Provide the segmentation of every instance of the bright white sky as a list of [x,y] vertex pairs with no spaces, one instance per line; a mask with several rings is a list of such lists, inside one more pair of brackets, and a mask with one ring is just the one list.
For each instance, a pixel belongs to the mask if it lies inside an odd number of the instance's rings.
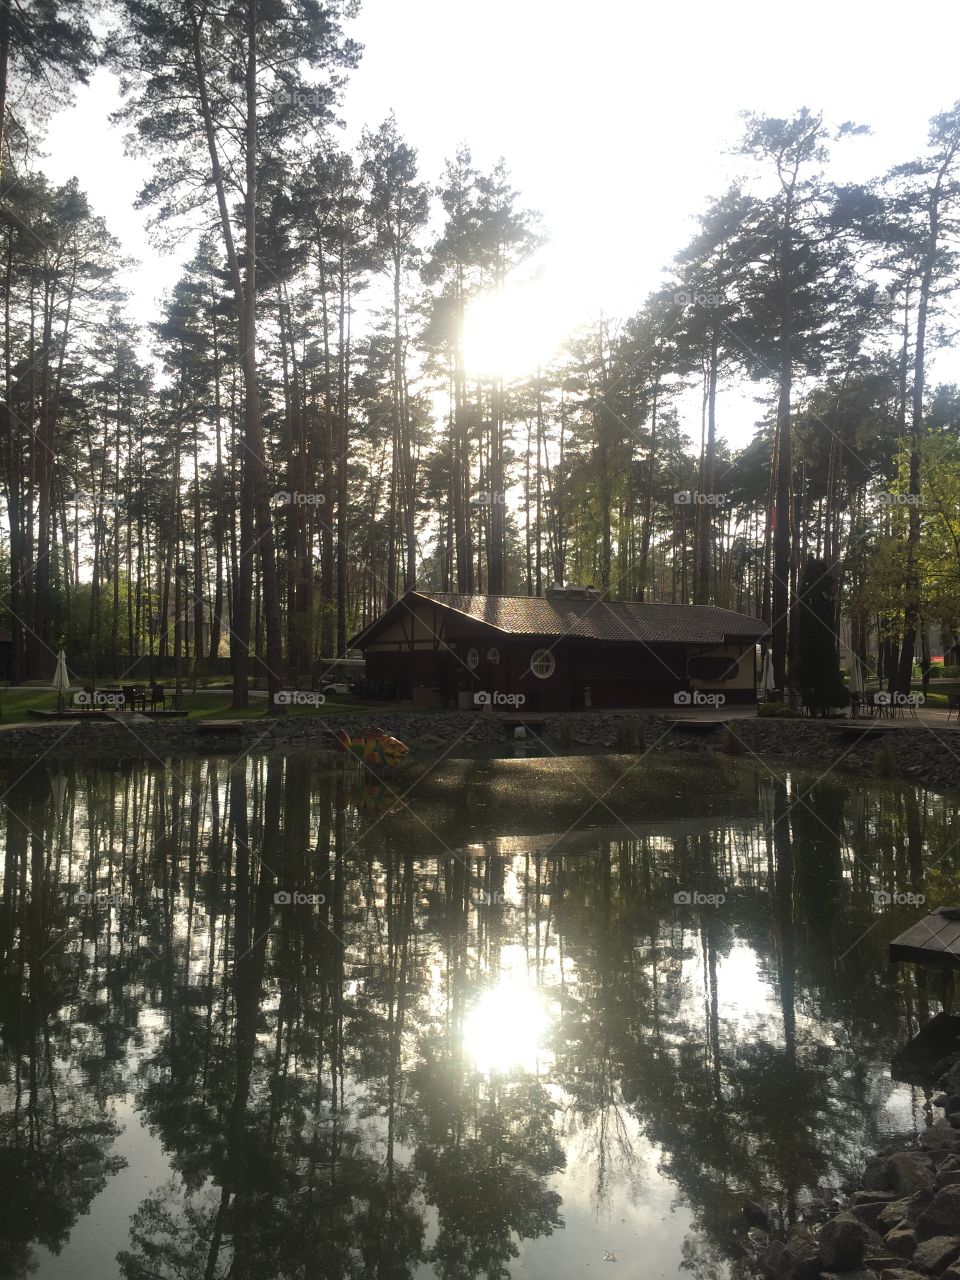
[[[351,78],[343,111],[350,143],[393,108],[404,136],[419,149],[423,175],[438,181],[445,158],[466,140],[481,168],[504,156],[525,204],[541,211],[550,242],[539,259],[541,300],[533,309],[544,341],[529,345],[529,360],[548,355],[561,327],[603,313],[623,317],[635,310],[693,229],[692,218],[746,163],[728,152],[741,133],[739,110],[787,114],[802,105],[824,110],[829,121],[868,123],[874,134],[840,144],[832,175],[840,180],[865,179],[920,153],[930,116],[959,98],[960,6],[949,0],[913,0],[908,11],[885,0],[808,0],[801,8],[744,0],[729,4],[594,0],[586,5],[566,0],[366,0],[350,32],[366,46],[360,67]],[[136,318],[153,319],[158,296],[176,279],[176,263],[148,248],[141,216],[131,206],[143,169],[123,154],[121,135],[106,122],[117,95],[112,77],[101,72],[51,124],[44,167],[56,181],[75,175],[128,251],[142,261],[133,279]],[[754,414],[748,398],[727,398],[720,431],[738,445],[751,437]]]

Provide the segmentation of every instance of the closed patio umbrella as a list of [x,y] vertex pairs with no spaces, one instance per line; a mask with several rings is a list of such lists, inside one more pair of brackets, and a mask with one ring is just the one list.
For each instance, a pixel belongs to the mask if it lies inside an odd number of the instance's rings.
[[864,691],[864,685],[861,664],[858,655],[852,653],[851,658],[849,688],[851,693],[862,695]]
[[764,651],[761,673],[760,688],[765,697],[769,697],[770,693],[775,690],[776,686],[773,668],[772,652],[769,648]]
[[61,647],[57,656],[57,663],[53,681],[53,687],[58,696],[58,711],[62,711],[64,707],[64,698],[70,687],[70,682],[67,670],[65,652]]

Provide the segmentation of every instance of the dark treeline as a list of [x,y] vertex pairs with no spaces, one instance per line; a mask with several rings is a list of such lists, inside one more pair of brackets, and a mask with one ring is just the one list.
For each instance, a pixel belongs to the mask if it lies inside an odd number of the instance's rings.
[[[935,119],[917,155],[866,186],[838,187],[827,176],[831,150],[856,146],[857,126],[834,128],[806,109],[787,119],[745,116],[739,148],[742,177],[708,204],[666,282],[627,321],[588,324],[546,365],[512,381],[471,369],[464,322],[472,301],[520,279],[545,234],[500,163],[485,169],[463,145],[440,176],[424,174],[393,117],[365,132],[355,153],[341,146],[335,114],[344,79],[361,54],[342,29],[352,4],[251,1],[215,10],[192,0],[118,0],[109,11],[111,34],[95,39],[78,2],[2,8],[0,96],[6,104],[0,213],[3,295],[0,479],[8,529],[2,569],[16,676],[43,677],[62,637],[73,665],[142,655],[231,658],[236,705],[245,705],[249,680],[306,682],[318,657],[344,653],[351,634],[409,588],[540,594],[553,580],[589,582],[616,599],[713,603],[761,615],[771,624],[776,683],[784,688],[802,573],[814,561],[832,596],[834,630],[893,687],[907,687],[916,659],[956,640],[960,623],[960,391],[927,380],[931,352],[948,342],[947,313],[956,285],[960,104]],[[85,77],[101,61],[119,73],[129,141],[154,167],[141,195],[161,238],[193,237],[190,260],[146,331],[128,320],[118,244],[76,185],[52,186],[34,159],[49,87]],[[755,395],[755,437],[737,452],[723,443],[732,389]]]

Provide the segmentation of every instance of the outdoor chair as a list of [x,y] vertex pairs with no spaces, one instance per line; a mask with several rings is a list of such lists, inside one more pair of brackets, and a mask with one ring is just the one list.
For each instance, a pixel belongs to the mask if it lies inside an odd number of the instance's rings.
[[123,686],[121,690],[123,702],[123,708],[132,712],[136,711],[138,701],[143,705],[145,701],[145,697],[143,691],[138,691],[135,686]]
[[960,693],[952,693],[948,695],[948,723],[951,716],[956,714],[958,719],[958,723],[960,723]]
[[158,705],[165,709],[166,698],[164,686],[155,684],[151,686],[150,699],[151,710],[156,710]]

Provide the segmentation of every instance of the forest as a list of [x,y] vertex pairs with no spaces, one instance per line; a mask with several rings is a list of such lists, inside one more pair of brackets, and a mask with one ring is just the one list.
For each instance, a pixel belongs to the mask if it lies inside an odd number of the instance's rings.
[[[592,584],[608,599],[722,605],[769,622],[776,687],[789,685],[791,644],[806,591],[827,590],[831,628],[890,689],[905,689],[936,653],[950,663],[960,632],[960,389],[930,376],[938,352],[950,346],[960,269],[960,101],[935,117],[913,153],[869,183],[842,186],[830,178],[832,158],[870,123],[833,123],[810,107],[782,119],[744,112],[740,136],[729,139],[737,178],[697,212],[696,230],[631,316],[587,319],[550,359],[516,377],[474,366],[466,336],[477,299],[505,298],[532,267],[549,228],[512,185],[508,158],[482,166],[464,142],[439,173],[422,172],[416,145],[393,116],[368,124],[356,149],[343,146],[338,103],[362,51],[347,35],[353,0],[112,0],[29,0],[0,8],[2,343],[0,596],[16,679],[48,678],[61,643],[78,669],[119,671],[139,654],[181,655],[199,671],[229,657],[235,707],[246,706],[251,684],[308,684],[318,660],[345,654],[352,635],[409,589],[541,595],[552,582]],[[151,214],[158,247],[191,246],[153,324],[136,326],[120,278],[126,263],[107,211],[94,209],[76,182],[58,186],[43,174],[42,138],[49,113],[101,66],[118,76],[126,144],[151,167],[139,201]],[[754,430],[745,448],[729,447],[732,390]]]

